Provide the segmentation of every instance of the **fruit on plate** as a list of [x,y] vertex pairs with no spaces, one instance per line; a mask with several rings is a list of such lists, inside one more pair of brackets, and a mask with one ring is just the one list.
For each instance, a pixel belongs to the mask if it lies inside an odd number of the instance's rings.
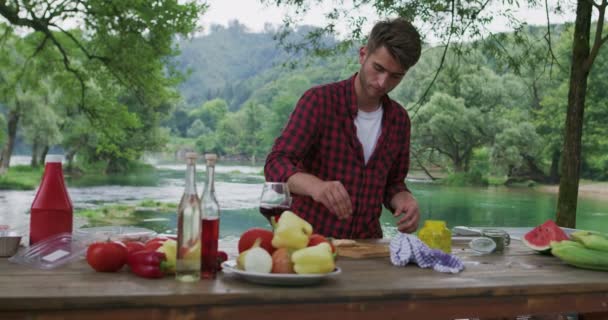
[[240,253],[237,259],[237,267],[242,270],[250,272],[267,273],[271,272],[273,263],[271,255],[264,249],[263,250],[260,246],[261,239],[257,239],[254,244],[253,247]]
[[551,246],[551,252],[552,254],[568,264],[581,268],[605,271],[608,271],[608,251],[603,251],[590,249],[578,242],[566,240],[568,241],[553,242]]
[[534,250],[543,253],[548,253],[551,249],[551,243],[552,241],[556,242],[570,239],[568,236],[553,220],[549,219],[541,225],[538,226],[523,236],[522,241],[525,245]]
[[250,228],[243,233],[239,239],[238,245],[238,249],[239,253],[240,253],[251,248],[256,240],[257,238],[261,239],[260,246],[271,254],[273,253],[275,249],[271,244],[273,237],[273,232],[262,228]]
[[335,269],[335,261],[329,243],[324,242],[315,246],[303,248],[292,253],[291,259],[294,264],[294,269],[297,274],[318,274],[329,273]]
[[315,233],[310,236],[309,241],[307,245],[308,247],[317,245],[317,244],[325,242],[329,243],[333,254],[337,253],[336,252],[336,249],[332,242],[322,235],[318,234]]
[[608,234],[598,233],[600,232],[588,231],[581,230],[575,232],[571,235],[574,240],[583,244],[586,248],[603,251],[608,251]]
[[551,253],[566,263],[577,267],[596,270],[608,271],[608,234],[591,231],[581,231],[574,232],[571,236],[574,241],[570,241],[552,242],[551,247]]
[[284,273],[288,274],[291,273],[295,273],[293,263],[291,260],[291,254],[288,248],[278,248],[272,255],[272,268],[271,273]]
[[88,246],[86,256],[87,263],[95,270],[99,272],[115,272],[121,269],[127,261],[127,248],[122,242],[114,241],[106,241],[104,242],[95,242]]
[[301,218],[291,211],[284,211],[281,216],[276,226],[272,242],[272,246],[276,248],[281,248],[298,249],[305,248],[308,244],[310,235],[312,234],[312,226],[305,220]]

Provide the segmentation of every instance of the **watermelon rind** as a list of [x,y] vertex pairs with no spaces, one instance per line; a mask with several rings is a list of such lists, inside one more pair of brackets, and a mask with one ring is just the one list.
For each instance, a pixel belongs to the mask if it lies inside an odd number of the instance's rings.
[[526,246],[535,251],[542,253],[549,253],[551,249],[551,241],[558,241],[567,240],[570,238],[568,236],[553,220],[549,219],[542,224],[536,227],[532,230],[524,235],[522,241]]

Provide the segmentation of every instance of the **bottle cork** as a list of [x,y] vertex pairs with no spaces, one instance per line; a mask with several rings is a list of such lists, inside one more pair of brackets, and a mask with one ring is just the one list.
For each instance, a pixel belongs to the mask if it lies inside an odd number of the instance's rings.
[[216,164],[217,158],[217,154],[210,153],[212,154],[205,154],[205,157],[207,165],[214,166]]
[[187,152],[185,155],[186,163],[189,164],[195,164],[198,157],[198,154],[194,152]]

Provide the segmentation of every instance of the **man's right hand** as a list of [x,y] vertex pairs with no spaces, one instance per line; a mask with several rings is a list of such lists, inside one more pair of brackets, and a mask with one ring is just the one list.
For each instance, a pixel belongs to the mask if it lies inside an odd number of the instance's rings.
[[340,219],[347,219],[351,217],[352,213],[352,205],[350,197],[343,184],[339,181],[320,181],[315,187],[314,191],[312,193],[312,197],[314,200],[323,204]]

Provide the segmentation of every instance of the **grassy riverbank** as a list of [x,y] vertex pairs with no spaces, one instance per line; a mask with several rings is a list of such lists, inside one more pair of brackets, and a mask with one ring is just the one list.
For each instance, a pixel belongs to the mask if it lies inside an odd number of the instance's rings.
[[91,227],[109,225],[132,225],[138,222],[137,212],[164,212],[174,214],[177,210],[177,203],[164,203],[152,200],[145,200],[133,205],[119,204],[105,205],[99,208],[78,210],[74,213],[77,215],[86,218],[88,222],[87,226]]
[[25,165],[19,165],[15,166],[11,166],[8,170],[6,174],[0,176],[0,190],[33,190],[37,188],[40,182],[44,169],[43,167],[32,168],[31,166]]

